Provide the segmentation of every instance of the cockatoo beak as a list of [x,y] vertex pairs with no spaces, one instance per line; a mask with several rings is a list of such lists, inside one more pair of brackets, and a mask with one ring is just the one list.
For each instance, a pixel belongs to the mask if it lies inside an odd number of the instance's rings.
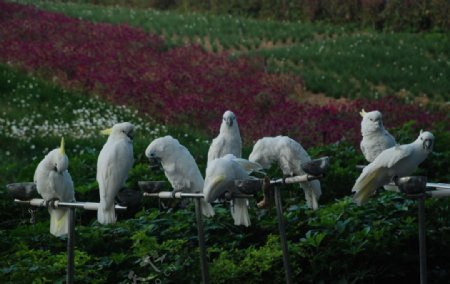
[[423,143],[423,149],[429,151],[432,149],[433,145],[433,140],[429,139],[425,139]]
[[105,135],[110,135],[112,132],[112,128],[107,128],[109,129],[105,129],[101,131],[100,130],[100,134]]
[[65,144],[64,139],[62,136],[60,148],[60,153],[63,155],[65,155]]
[[229,117],[229,118],[226,119],[226,124],[231,127],[233,124],[233,119]]
[[133,140],[134,136],[134,132],[130,132],[126,135],[131,139],[129,140]]
[[152,155],[147,159],[149,159],[150,169],[153,170],[157,170],[162,169],[161,160],[162,159],[154,155]]
[[363,119],[366,114],[365,110],[363,108],[360,113],[361,117],[363,117]]

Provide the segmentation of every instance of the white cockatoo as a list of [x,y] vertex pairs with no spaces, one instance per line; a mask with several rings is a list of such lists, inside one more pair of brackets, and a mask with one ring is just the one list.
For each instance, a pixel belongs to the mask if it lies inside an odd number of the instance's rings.
[[359,113],[362,117],[361,128],[362,140],[360,146],[362,152],[365,158],[368,162],[372,162],[381,152],[396,145],[396,141],[394,138],[384,127],[382,119],[382,114],[378,111],[365,112],[364,109]]
[[38,165],[34,175],[34,180],[38,192],[48,205],[52,205],[48,209],[50,216],[50,233],[58,237],[68,233],[69,214],[68,213],[69,209],[65,208],[53,208],[52,202],[58,200],[62,202],[73,202],[75,201],[73,181],[68,171],[69,160],[65,152],[64,143],[64,139],[62,138],[60,147],[50,151]]
[[220,132],[218,136],[214,138],[208,152],[208,163],[213,160],[224,156],[227,154],[231,154],[238,158],[242,158],[242,142],[238,125],[236,118],[233,112],[227,110],[223,115],[223,120],[220,127]]
[[372,195],[376,192],[377,188],[381,187],[389,183],[396,178],[407,176],[411,174],[415,171],[419,164],[423,162],[432,151],[434,143],[434,137],[432,133],[421,131],[420,135],[413,143],[401,145],[397,145],[382,152],[376,157],[374,161],[364,168],[363,171],[356,181],[351,192],[356,192],[353,198],[354,202],[360,205],[364,204],[369,198]]
[[112,128],[102,131],[102,134],[109,135],[108,139],[100,152],[97,163],[97,181],[99,185],[100,201],[100,205],[97,214],[98,221],[102,224],[111,224],[116,222],[115,207],[114,201],[117,194],[124,185],[127,178],[128,174],[134,163],[132,142],[134,133],[134,125],[128,122],[114,124]]
[[[249,173],[254,170],[260,170],[261,168],[260,164],[253,163],[244,159],[237,158],[231,154],[224,155],[224,157],[212,160],[207,166],[205,179],[204,190],[205,198],[207,202],[212,202],[228,191],[233,192],[235,189],[235,180],[240,179],[252,179],[253,177],[249,176]],[[243,198],[236,198],[233,202],[233,206],[231,209],[232,216],[234,220],[234,224],[248,226],[251,224],[247,204],[249,199]]]
[[[145,152],[145,155],[150,159],[160,161],[166,176],[175,192],[202,193],[204,185],[204,180],[195,160],[186,147],[180,144],[179,141],[171,136],[165,136],[154,140],[150,143]],[[204,200],[206,199],[201,199],[201,210],[203,214],[208,217],[214,216],[214,210],[211,205]]]
[[[308,154],[300,144],[294,140],[286,136],[277,136],[275,137],[266,137],[258,140],[254,146],[249,158],[250,161],[258,163],[265,169],[270,168],[273,163],[277,162],[284,176],[291,176],[304,175],[305,173],[301,167],[301,164],[310,161],[311,159]],[[319,180],[315,180],[307,182],[301,182],[300,186],[304,191],[306,200],[308,207],[316,210],[318,207],[318,201],[321,195],[321,186]]]

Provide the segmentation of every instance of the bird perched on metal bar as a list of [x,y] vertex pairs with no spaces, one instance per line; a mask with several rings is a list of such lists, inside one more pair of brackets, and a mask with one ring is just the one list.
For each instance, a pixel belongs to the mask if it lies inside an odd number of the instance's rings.
[[[180,144],[179,141],[171,136],[165,136],[154,140],[150,143],[145,152],[145,154],[149,159],[152,164],[161,163],[163,169],[166,176],[175,192],[181,191],[191,193],[202,193],[204,186],[204,180],[195,160],[186,147]],[[205,201],[205,199],[201,199],[201,208],[202,214],[208,217],[214,216],[214,210],[210,204]]]
[[362,117],[361,128],[362,140],[360,144],[360,148],[365,158],[368,162],[372,162],[381,152],[396,145],[396,140],[384,127],[382,118],[382,114],[378,111],[365,112],[363,108],[360,114]]
[[[254,178],[249,176],[249,173],[254,170],[261,170],[261,165],[243,159],[237,158],[233,154],[228,154],[221,158],[215,159],[210,162],[207,167],[206,172],[204,190],[205,198],[207,202],[212,202],[222,196],[227,191],[232,192],[236,190],[235,184],[235,180],[240,179],[249,179]],[[235,198],[231,211],[235,225],[239,225],[250,226],[251,223],[248,211],[247,198]]]
[[65,208],[55,208],[54,204],[56,200],[64,202],[73,202],[75,201],[73,181],[68,171],[69,160],[65,152],[64,138],[62,138],[60,147],[50,151],[38,165],[35,171],[34,180],[38,193],[40,194],[47,204],[50,215],[50,233],[56,236],[62,236],[68,233],[68,222],[69,224],[68,213],[69,209]]
[[[286,136],[277,136],[275,137],[266,137],[258,140],[255,144],[249,158],[250,161],[258,163],[265,169],[270,168],[272,164],[277,162],[282,171],[284,176],[291,176],[304,175],[305,173],[300,164],[310,161],[311,159],[303,147],[296,141]],[[316,210],[318,207],[318,201],[321,195],[321,186],[319,180],[315,180],[307,182],[301,182],[300,186],[304,191],[306,200],[308,207]]]
[[116,222],[115,206],[114,201],[116,196],[119,191],[125,184],[128,174],[134,163],[133,152],[133,147],[134,125],[128,122],[115,124],[112,128],[101,131],[103,135],[109,135],[108,139],[100,152],[97,163],[97,181],[99,185],[100,201],[100,205],[97,214],[98,221],[102,224],[111,224]]
[[353,198],[354,202],[361,205],[368,201],[369,197],[374,194],[377,188],[381,187],[398,178],[410,175],[416,170],[419,164],[423,162],[432,151],[435,139],[432,133],[421,131],[419,137],[413,142],[409,144],[397,145],[383,151],[376,157],[374,161],[364,168],[363,171],[356,181],[351,192],[356,192]]
[[222,122],[220,126],[220,132],[218,136],[213,140],[208,152],[208,163],[213,160],[224,156],[227,154],[231,154],[240,159],[242,155],[242,142],[238,125],[236,117],[233,112],[227,110],[223,115]]

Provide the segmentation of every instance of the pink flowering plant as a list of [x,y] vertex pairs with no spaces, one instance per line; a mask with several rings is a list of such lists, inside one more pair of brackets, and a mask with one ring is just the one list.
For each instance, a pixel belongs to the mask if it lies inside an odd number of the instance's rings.
[[164,123],[195,127],[213,134],[217,131],[221,116],[229,108],[237,114],[242,134],[247,144],[263,136],[284,134],[293,137],[307,146],[332,143],[343,139],[356,142],[360,139],[359,128],[360,121],[359,112],[362,107],[368,110],[377,109],[390,115],[386,117],[386,126],[399,127],[408,121],[420,119],[415,127],[430,128],[434,121],[442,120],[443,114],[431,113],[417,105],[405,104],[394,97],[376,101],[358,100],[320,105],[300,102],[293,97],[296,88],[303,83],[298,76],[266,73],[262,59],[241,57],[232,59],[225,53],[217,54],[209,53],[199,46],[191,45],[169,49],[162,38],[124,24],[118,25],[89,22],[67,17],[58,13],[45,12],[29,6],[0,2],[0,60],[15,65],[53,77],[64,86],[83,90],[90,93],[97,93],[117,104],[128,104]]

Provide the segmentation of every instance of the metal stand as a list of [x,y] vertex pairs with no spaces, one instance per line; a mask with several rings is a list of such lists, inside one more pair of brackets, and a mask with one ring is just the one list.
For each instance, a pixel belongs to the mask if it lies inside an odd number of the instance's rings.
[[292,272],[291,267],[289,261],[289,255],[285,229],[285,221],[283,215],[282,203],[280,189],[277,185],[274,188],[274,197],[276,205],[278,221],[278,225],[280,237],[280,241],[283,255],[283,263],[285,271],[286,277],[286,283],[291,284],[292,282]]
[[208,264],[206,252],[206,248],[204,234],[202,216],[200,198],[195,198],[195,209],[197,226],[198,234],[198,239],[200,254],[200,261],[202,277],[202,281],[204,284],[208,284],[209,282],[209,277]]
[[74,234],[75,220],[75,209],[73,208],[69,208],[69,221],[68,226],[69,228],[67,240],[67,271],[66,280],[67,284],[71,284],[74,283],[74,248],[75,238]]
[[420,284],[427,284],[427,267],[426,246],[426,242],[425,219],[425,195],[423,194],[417,197],[418,205],[418,211],[419,243],[419,247],[420,269]]
[[[68,226],[67,245],[67,259],[66,282],[69,284],[74,284],[74,262],[75,230],[75,208],[81,208],[87,210],[92,210],[97,211],[100,203],[88,202],[65,202],[55,201],[55,207],[68,208],[69,220]],[[36,199],[26,200],[14,199],[14,202],[20,204],[24,204],[36,207],[47,207],[45,201],[42,199]],[[117,210],[125,210],[128,208],[122,206],[116,205],[115,208]]]

